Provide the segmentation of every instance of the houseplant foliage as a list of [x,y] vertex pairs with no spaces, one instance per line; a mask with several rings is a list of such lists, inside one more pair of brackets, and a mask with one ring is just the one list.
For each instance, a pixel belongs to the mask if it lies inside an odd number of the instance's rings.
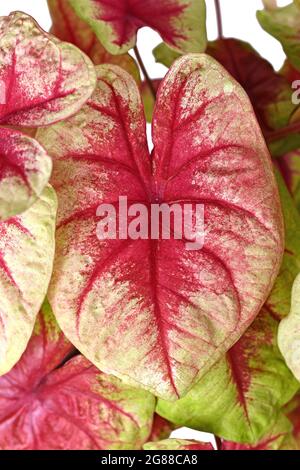
[[[262,27],[282,43],[287,58],[279,73],[247,43],[223,36],[220,2],[215,0],[218,25],[218,39],[207,42],[205,0],[132,1],[114,0],[47,0],[53,22],[50,33],[43,31],[32,17],[18,11],[0,19],[0,146],[0,449],[209,450],[299,450],[300,306],[299,274],[300,270],[300,113],[293,84],[300,76],[298,29],[299,0],[284,8],[277,8],[276,1],[264,1],[265,9],[256,15]],[[110,204],[117,214],[120,209],[120,196],[149,208],[154,204],[190,204],[193,226],[198,204],[204,205],[205,238],[200,250],[185,249],[192,240],[186,236],[123,238],[118,220],[115,239],[98,239],[99,204]],[[145,25],[156,30],[164,42],[154,49],[155,59],[170,68],[165,77],[150,79],[137,45],[137,31]],[[171,437],[172,429],[183,426],[215,434],[216,445]],[[153,150],[150,154],[147,143],[145,112],[152,125]],[[125,222],[125,229],[139,225],[131,212]]]

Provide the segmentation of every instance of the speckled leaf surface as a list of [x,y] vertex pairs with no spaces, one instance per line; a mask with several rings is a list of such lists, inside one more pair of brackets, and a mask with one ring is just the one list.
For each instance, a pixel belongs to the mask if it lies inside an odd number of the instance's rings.
[[54,252],[54,238],[57,203],[55,193],[51,187],[47,187],[39,199],[26,211],[21,215],[9,219],[0,223],[0,375],[5,374],[15,365],[24,351],[31,335],[37,314],[46,294],[52,271]]
[[280,191],[287,236],[284,256],[281,268],[270,296],[257,318],[238,342],[227,352],[226,357],[213,367],[192,389],[185,397],[174,404],[159,400],[157,412],[178,426],[188,426],[200,430],[214,433],[232,441],[256,444],[276,421],[278,413],[281,407],[290,400],[297,390],[298,385],[286,365],[277,347],[277,332],[280,319],[288,313],[290,306],[290,293],[293,282],[299,270],[300,262],[300,250],[298,241],[300,234],[300,218],[286,187],[279,175],[277,175]]
[[257,12],[257,17],[259,22],[263,29],[278,40],[281,44],[290,62],[296,69],[300,70],[300,4],[296,1],[295,1],[284,7],[275,9],[271,11],[263,10]]
[[280,349],[288,365],[296,377],[300,382],[300,278],[299,274],[294,283],[292,291],[291,308],[289,316],[283,319],[280,325],[278,336],[278,341]]
[[149,442],[144,445],[144,450],[186,450],[191,451],[196,450],[201,451],[201,450],[205,451],[209,451],[214,450],[213,446],[209,443],[205,443],[197,441],[192,440],[176,439],[167,439],[157,442]]
[[51,160],[41,146],[34,140],[21,133],[8,129],[0,128],[0,221],[21,213],[30,207],[41,194],[47,184],[50,177],[52,166]]
[[74,349],[64,336],[55,321],[49,305],[45,303],[38,317],[32,337],[25,352],[17,365],[6,375],[0,378],[0,450],[86,450],[107,449],[111,450],[132,449],[140,449],[147,438],[151,429],[155,400],[149,393],[123,385],[119,380],[102,373],[81,355],[70,358]]
[[94,89],[96,79],[93,65],[89,58],[73,45],[62,42],[44,32],[30,16],[20,12],[14,12],[8,16],[0,18],[0,79],[2,100],[0,106],[0,124],[5,124],[16,126],[37,127],[51,124],[75,114],[91,95]]
[[268,311],[266,307],[236,345],[227,352],[226,357],[214,366],[192,389],[185,397],[175,403],[171,403],[159,400],[157,412],[178,426],[185,426],[204,431],[214,433],[226,439],[234,441],[255,444],[261,439],[276,420],[280,408],[291,399],[297,390],[298,386],[287,367],[278,350],[276,342],[278,323]]
[[137,32],[140,28],[147,26],[157,31],[169,46],[183,53],[196,52],[204,52],[206,45],[206,8],[204,0],[147,0],[147,2],[140,0],[69,0],[78,15],[86,21],[91,27],[104,47],[112,54],[120,54],[126,52],[135,45]]
[[109,54],[102,45],[89,25],[78,16],[70,4],[70,0],[48,0],[48,5],[53,24],[51,29],[51,33],[61,40],[71,43],[75,45],[89,56],[95,65],[107,63],[118,65],[126,70],[138,81],[140,79],[138,66],[134,60],[129,54],[115,55]]
[[[166,399],[174,399],[185,394],[195,381],[236,342],[256,316],[272,287],[281,263],[283,227],[278,195],[269,155],[248,99],[237,83],[210,57],[203,55],[189,55],[177,62],[161,85],[154,114],[153,137],[155,146],[152,172],[146,143],[145,124],[140,95],[132,78],[119,68],[107,65],[98,68],[98,90],[77,116],[67,122],[39,131],[38,138],[54,159],[53,183],[58,192],[59,207],[55,269],[49,293],[49,299],[63,331],[76,347],[102,370],[139,385]],[[121,189],[121,195],[128,197],[129,202],[142,202],[148,205],[154,201],[205,204],[206,235],[204,247],[198,251],[186,251],[185,240],[120,239],[99,241],[96,236],[97,221],[96,210],[101,202],[113,203],[117,207]],[[220,107],[223,111],[222,120],[219,115]]]

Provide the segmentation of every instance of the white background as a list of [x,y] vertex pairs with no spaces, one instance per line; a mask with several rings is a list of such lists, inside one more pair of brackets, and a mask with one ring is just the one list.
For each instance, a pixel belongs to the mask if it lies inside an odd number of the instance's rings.
[[[262,30],[256,19],[255,15],[257,10],[262,9],[262,0],[220,0],[222,11],[224,35],[228,37],[234,37],[242,39],[251,43],[261,55],[268,59],[276,69],[280,68],[284,60],[284,55],[279,43]],[[51,22],[47,7],[47,0],[0,0],[0,16],[9,14],[11,11],[20,10],[32,15],[46,31],[50,28]],[[152,49],[161,42],[158,34],[147,28],[145,28],[139,32],[138,39],[138,45],[143,59],[151,77],[162,77],[165,73],[166,69],[161,65],[155,63],[152,54]],[[217,36],[217,31],[214,4],[214,0],[206,0],[207,8],[207,26],[209,39],[215,39]],[[213,440],[209,434],[201,433],[183,428],[172,433],[174,437],[203,440],[208,441]],[[284,6],[292,2],[290,0],[277,0],[278,6]]]

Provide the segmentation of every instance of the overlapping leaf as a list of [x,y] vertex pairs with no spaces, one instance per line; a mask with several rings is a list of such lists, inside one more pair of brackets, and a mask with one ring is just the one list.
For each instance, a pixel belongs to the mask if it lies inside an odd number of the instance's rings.
[[[277,191],[269,155],[247,97],[240,87],[213,59],[203,55],[190,55],[178,61],[164,80],[159,92],[154,117],[153,137],[155,145],[152,176],[146,140],[144,117],[140,97],[133,79],[119,68],[107,65],[98,68],[98,88],[93,97],[78,115],[68,121],[40,131],[38,137],[54,159],[53,182],[58,192],[59,202],[56,263],[49,298],[55,313],[67,337],[100,369],[146,388],[167,399],[173,399],[186,393],[191,386],[242,334],[256,316],[271,289],[281,262],[282,252],[282,220]],[[204,248],[199,251],[186,251],[185,240],[122,239],[99,241],[96,235],[97,222],[96,211],[101,201],[117,206],[119,194],[128,197],[129,202],[141,202],[149,206],[152,201],[183,204],[203,203],[205,207],[206,238]],[[220,120],[219,109],[224,112]]]
[[94,90],[96,78],[94,68],[88,57],[71,44],[63,43],[41,30],[35,21],[25,13],[15,12],[8,16],[0,18],[0,81],[1,89],[0,124],[6,124],[16,126],[36,127],[50,124],[66,118],[77,112],[90,96]]
[[204,0],[149,0],[145,2],[141,0],[94,0],[68,0],[78,15],[86,21],[91,27],[104,47],[112,54],[118,54],[125,53],[135,45],[137,32],[141,27],[148,26],[157,31],[169,46],[183,53],[194,52],[204,52],[206,45],[206,9]]
[[196,450],[200,451],[201,450],[207,451],[214,450],[212,445],[209,443],[204,443],[196,441],[180,439],[165,439],[167,440],[162,440],[158,442],[149,442],[143,446],[145,450],[190,450],[188,451]]
[[277,332],[279,319],[288,313],[290,301],[289,295],[292,284],[300,265],[300,249],[298,241],[300,234],[300,220],[299,215],[281,179],[278,177],[287,233],[285,254],[280,272],[270,296],[264,307],[255,321],[243,336],[218,364],[213,367],[193,388],[185,397],[174,404],[159,400],[157,412],[179,426],[187,426],[204,431],[211,432],[231,441],[255,444],[263,438],[271,426],[275,425],[279,411],[283,405],[291,399],[297,390],[298,385],[287,368],[277,346]]
[[40,198],[23,214],[0,223],[0,375],[4,374],[10,370],[19,359],[25,349],[32,332],[36,316],[45,297],[52,271],[54,252],[54,238],[57,203],[55,194],[52,188],[48,187],[44,191]]
[[0,450],[49,450],[132,449],[140,449],[147,438],[151,429],[155,400],[149,393],[126,386],[116,379],[105,375],[98,370],[82,356],[78,355],[72,358],[73,346],[66,339],[55,322],[50,307],[45,303],[36,323],[33,335],[24,354],[19,362],[10,373],[0,378]]
[[293,450],[299,450],[296,441],[293,436],[292,431],[292,426],[290,421],[281,413],[276,423],[268,433],[256,445],[250,445],[242,444],[235,442],[226,441],[222,441],[222,450],[227,450],[234,451],[232,450],[247,451],[251,450],[254,451]]
[[298,276],[295,281],[292,292],[291,309],[289,316],[287,318],[283,319],[280,325],[278,336],[278,341],[280,349],[288,365],[300,382],[300,276]]
[[139,78],[139,72],[138,67],[134,60],[129,54],[125,54],[117,56],[109,54],[99,41],[95,34],[87,23],[80,19],[70,4],[70,0],[48,0],[48,4],[53,23],[51,30],[51,33],[61,40],[74,44],[78,47],[90,57],[94,64],[110,63],[118,65],[128,71],[138,82]]
[[296,69],[300,70],[300,5],[298,1],[293,1],[292,3],[284,7],[270,10],[257,11],[257,17],[260,24],[267,32],[278,40],[281,44],[290,62]]
[[9,129],[0,128],[0,221],[23,212],[31,206],[41,194],[47,184],[50,177],[52,166],[51,160],[43,149],[34,139],[30,138],[23,134]]

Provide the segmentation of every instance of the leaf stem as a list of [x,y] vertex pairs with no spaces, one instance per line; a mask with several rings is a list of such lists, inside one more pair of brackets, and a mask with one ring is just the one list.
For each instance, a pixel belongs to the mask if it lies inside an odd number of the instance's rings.
[[221,39],[223,38],[223,31],[222,20],[222,16],[220,2],[219,0],[215,0],[215,7],[217,20],[218,34],[218,38]]
[[136,58],[144,76],[144,77],[153,96],[154,100],[156,100],[156,91],[154,87],[153,83],[148,73],[141,56],[138,48],[136,44],[134,47],[134,51]]

